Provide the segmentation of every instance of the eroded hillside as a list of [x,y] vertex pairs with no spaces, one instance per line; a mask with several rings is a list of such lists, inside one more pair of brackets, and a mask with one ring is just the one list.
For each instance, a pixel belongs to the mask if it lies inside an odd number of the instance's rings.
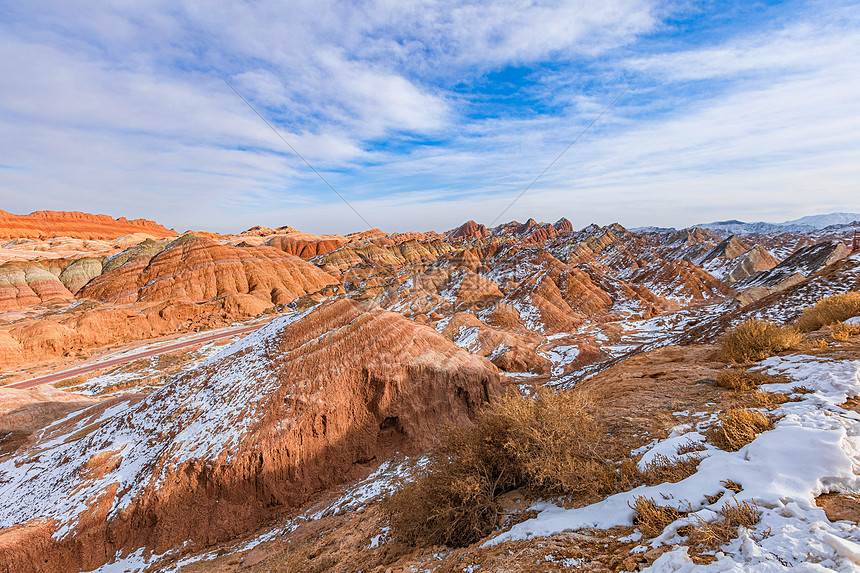
[[[309,235],[288,227],[256,227],[236,236],[204,233],[103,238],[18,238],[3,244],[0,265],[0,369],[0,486],[5,501],[0,513],[0,571],[92,571],[114,561],[128,570],[237,571],[451,571],[688,569],[707,565],[789,567],[796,551],[825,568],[851,567],[854,533],[835,516],[857,491],[854,398],[860,393],[856,349],[859,328],[831,323],[808,331],[773,357],[733,366],[719,346],[725,334],[752,318],[793,325],[805,308],[822,298],[858,290],[860,258],[834,236],[803,235],[723,237],[704,230],[634,233],[618,225],[575,227],[563,218],[554,224],[510,222],[491,229],[472,221],[445,233]],[[482,428],[484,414],[516,395],[521,413],[539,403],[544,387],[559,397],[582,396],[590,437],[584,459],[599,469],[598,487],[574,487],[562,478],[547,490],[547,473],[519,460],[497,477],[489,468],[469,488],[487,498],[478,536],[465,543],[426,544],[398,530],[390,501],[442,462],[448,428]],[[732,411],[757,412],[770,424],[740,448],[728,448],[718,434]],[[34,376],[83,365],[91,369],[47,387],[16,389]],[[726,502],[754,522],[726,523]],[[755,381],[754,388],[724,381],[737,371]],[[502,451],[544,423],[511,434]],[[799,457],[810,462],[802,473],[788,463]],[[482,480],[496,484],[486,495]]]

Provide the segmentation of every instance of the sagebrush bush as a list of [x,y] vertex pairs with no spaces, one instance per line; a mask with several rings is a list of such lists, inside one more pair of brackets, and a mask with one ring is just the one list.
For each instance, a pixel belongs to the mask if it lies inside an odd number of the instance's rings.
[[715,385],[737,391],[745,391],[754,389],[763,384],[785,381],[784,379],[761,372],[746,370],[738,368],[730,368],[719,372],[716,377]]
[[643,496],[636,496],[632,505],[628,504],[634,511],[634,524],[640,531],[644,537],[651,538],[660,535],[667,526],[680,518],[683,514],[677,510],[671,507],[658,505],[653,498],[647,498]]
[[718,512],[720,518],[711,522],[706,522],[700,519],[698,524],[691,529],[688,536],[690,545],[697,551],[706,550],[714,550],[738,536],[738,528],[742,526],[751,529],[758,523],[761,514],[755,502],[739,502],[733,496],[734,506],[730,500]]
[[723,336],[721,343],[723,356],[728,360],[735,362],[744,362],[761,360],[782,351],[790,349],[798,345],[802,340],[802,335],[792,328],[781,326],[765,320],[750,318],[731,329]]
[[758,411],[741,408],[733,408],[719,415],[720,424],[707,430],[706,437],[713,445],[728,451],[737,451],[745,445],[753,441],[758,434],[764,431],[772,429],[773,425],[770,419],[764,414]]
[[860,326],[856,325],[851,325],[840,322],[834,326],[832,336],[833,339],[839,341],[846,341],[851,337],[860,334]]
[[485,409],[472,427],[449,430],[439,448],[433,452],[419,479],[393,495],[386,504],[394,540],[413,545],[433,545],[464,546],[475,542],[488,534],[499,523],[501,512],[497,499],[501,494],[523,486],[542,493],[599,495],[613,493],[623,473],[601,448],[601,437],[605,434],[595,425],[587,398],[579,391],[557,392],[542,387],[530,400],[514,394],[506,395]]
[[851,291],[845,293],[823,298],[816,302],[812,307],[806,308],[796,322],[798,328],[804,332],[810,332],[820,329],[821,327],[841,322],[851,317],[860,315],[860,292]]
[[705,451],[707,448],[703,442],[699,441],[695,441],[689,438],[688,440],[680,444],[676,448],[676,453],[678,456],[694,452]]
[[660,454],[655,455],[652,460],[645,464],[641,473],[642,479],[646,485],[651,486],[667,482],[678,482],[696,473],[697,466],[701,463],[702,459],[698,454],[693,453],[685,456],[676,456],[670,457]]
[[765,408],[770,409],[787,402],[792,401],[798,401],[790,398],[783,393],[767,392],[757,390],[754,392],[750,392],[743,395],[743,402],[746,407],[753,408]]

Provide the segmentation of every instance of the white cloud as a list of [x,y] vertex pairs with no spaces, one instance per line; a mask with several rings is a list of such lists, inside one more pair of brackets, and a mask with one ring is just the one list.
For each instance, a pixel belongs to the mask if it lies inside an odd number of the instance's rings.
[[[622,87],[619,77],[638,76],[633,89],[506,217],[555,219],[565,214],[580,224],[618,220],[629,225],[690,223],[711,218],[791,218],[819,209],[860,210],[851,192],[858,178],[860,65],[850,55],[860,52],[860,27],[850,11],[828,3],[790,19],[790,26],[741,31],[705,46],[681,38],[658,53],[643,54],[637,38],[660,28],[659,17],[672,9],[648,0],[461,2],[446,0],[347,2],[130,2],[111,5],[87,0],[81,3],[37,2],[10,6],[7,23],[0,25],[0,71],[6,79],[0,99],[0,163],[23,169],[0,169],[1,208],[19,212],[43,208],[80,209],[154,218],[172,226],[234,231],[256,224],[288,224],[314,232],[357,230],[361,223],[220,80],[226,77],[374,225],[393,230],[452,228],[468,217],[490,222]],[[555,112],[471,119],[463,113],[470,95],[448,91],[458,80],[468,83],[488,70],[551,59],[563,67],[542,77],[531,93]],[[412,136],[440,139],[441,145],[410,145]],[[393,151],[372,147],[378,140],[391,140]],[[574,60],[587,65],[583,72],[563,66]]]

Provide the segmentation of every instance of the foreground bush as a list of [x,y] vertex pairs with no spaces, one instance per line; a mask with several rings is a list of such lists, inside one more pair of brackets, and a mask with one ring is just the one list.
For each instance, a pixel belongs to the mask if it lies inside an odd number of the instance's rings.
[[820,299],[815,305],[804,310],[796,322],[798,329],[804,332],[816,331],[822,327],[840,322],[852,317],[860,315],[860,292],[853,291]]
[[782,351],[790,349],[798,345],[802,340],[802,335],[794,329],[781,326],[766,320],[750,318],[727,332],[722,339],[721,346],[724,357],[728,360],[736,362],[758,361]]
[[860,334],[860,326],[856,325],[851,325],[840,322],[834,326],[832,336],[833,339],[839,341],[846,341],[851,337]]
[[642,479],[646,485],[651,486],[667,482],[676,483],[696,473],[697,468],[702,459],[698,454],[693,453],[685,456],[676,456],[670,457],[660,454],[656,454],[651,461],[645,464],[641,474]]
[[689,543],[697,551],[707,550],[712,551],[738,537],[740,527],[751,529],[758,523],[761,513],[755,502],[740,502],[733,497],[734,505],[728,501],[723,508],[718,511],[719,518],[711,522],[706,522],[700,519],[698,524],[689,533]]
[[728,451],[736,451],[754,440],[759,433],[773,428],[772,422],[766,415],[754,410],[739,408],[735,408],[719,415],[720,425],[709,429],[706,433],[706,437],[713,445]]
[[759,385],[784,381],[784,379],[771,375],[762,372],[746,370],[735,368],[730,368],[719,372],[716,377],[715,384],[721,387],[741,392],[756,389]]
[[449,431],[440,447],[432,455],[419,480],[394,494],[387,504],[393,539],[412,545],[434,545],[463,546],[476,542],[491,532],[500,523],[501,511],[497,500],[501,494],[523,486],[543,493],[598,495],[612,493],[618,482],[615,464],[603,455],[600,442],[603,435],[589,413],[590,403],[578,392],[556,392],[543,388],[531,400],[511,394],[491,405],[481,414],[473,427]]
[[632,505],[628,501],[628,506],[634,510],[634,524],[646,538],[652,538],[660,535],[667,526],[680,518],[683,514],[674,508],[667,506],[661,506],[656,503],[653,498],[647,498],[643,496],[636,496]]

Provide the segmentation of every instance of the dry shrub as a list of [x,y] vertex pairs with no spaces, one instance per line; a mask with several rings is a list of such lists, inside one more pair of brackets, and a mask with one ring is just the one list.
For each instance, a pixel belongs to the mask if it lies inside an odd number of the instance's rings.
[[719,372],[716,377],[716,385],[725,388],[737,391],[745,391],[753,389],[763,384],[782,382],[786,381],[783,377],[775,376],[762,372],[746,370],[738,368],[731,368]]
[[770,409],[787,402],[794,401],[783,393],[777,393],[758,391],[748,393],[743,396],[743,400],[746,407],[751,408],[765,408]]
[[678,482],[694,474],[698,465],[703,460],[699,455],[693,454],[681,457],[668,457],[657,453],[651,461],[646,464],[641,472],[642,478],[647,485],[651,486],[667,482]]
[[728,451],[737,451],[745,445],[753,441],[758,434],[773,427],[771,420],[765,415],[758,411],[741,408],[735,408],[719,415],[720,425],[707,430],[706,437],[713,445]]
[[798,328],[804,332],[811,332],[819,329],[824,326],[843,321],[854,316],[860,315],[860,292],[851,291],[841,294],[823,298],[817,301],[815,305],[804,310],[796,323]]
[[643,484],[643,479],[642,474],[639,469],[637,462],[630,458],[623,458],[617,464],[614,479],[613,488],[613,493],[624,491],[628,491]]
[[750,408],[771,408],[791,400],[785,394],[759,391],[758,386],[764,384],[786,382],[786,378],[782,376],[776,376],[762,372],[746,370],[739,368],[731,368],[719,372],[716,378],[716,385],[733,390],[741,394],[741,400],[744,406]]
[[667,526],[680,518],[683,514],[677,510],[671,507],[657,505],[653,498],[647,498],[643,496],[635,496],[633,505],[627,504],[633,509],[635,514],[633,520],[634,524],[646,538],[651,538],[660,535]]
[[743,486],[733,480],[729,479],[727,480],[722,480],[721,482],[727,489],[732,491],[737,494],[743,490]]
[[472,427],[449,430],[441,445],[433,454],[420,479],[404,488],[391,497],[387,505],[393,539],[412,545],[435,545],[464,546],[475,542],[490,533],[499,523],[501,512],[497,496],[523,486],[548,494],[574,494],[595,495],[612,493],[616,487],[619,471],[600,449],[601,434],[588,411],[590,407],[588,400],[579,391],[557,392],[541,387],[530,400],[510,393],[485,409]]
[[758,523],[761,514],[755,502],[740,502],[733,497],[734,504],[729,500],[718,513],[720,518],[712,522],[706,522],[700,518],[698,524],[690,530],[688,536],[690,545],[697,551],[706,550],[714,550],[738,536],[738,528],[742,526],[751,529]]
[[681,444],[676,447],[676,453],[678,456],[694,452],[705,451],[707,448],[703,442],[699,441],[695,441],[689,438],[687,441]]
[[750,318],[731,329],[724,335],[721,344],[724,357],[732,362],[744,362],[761,360],[782,351],[790,349],[800,344],[802,340],[802,335],[794,329],[781,326],[766,320]]
[[840,322],[834,326],[832,336],[833,339],[839,341],[846,341],[851,337],[860,334],[860,325],[851,325]]

